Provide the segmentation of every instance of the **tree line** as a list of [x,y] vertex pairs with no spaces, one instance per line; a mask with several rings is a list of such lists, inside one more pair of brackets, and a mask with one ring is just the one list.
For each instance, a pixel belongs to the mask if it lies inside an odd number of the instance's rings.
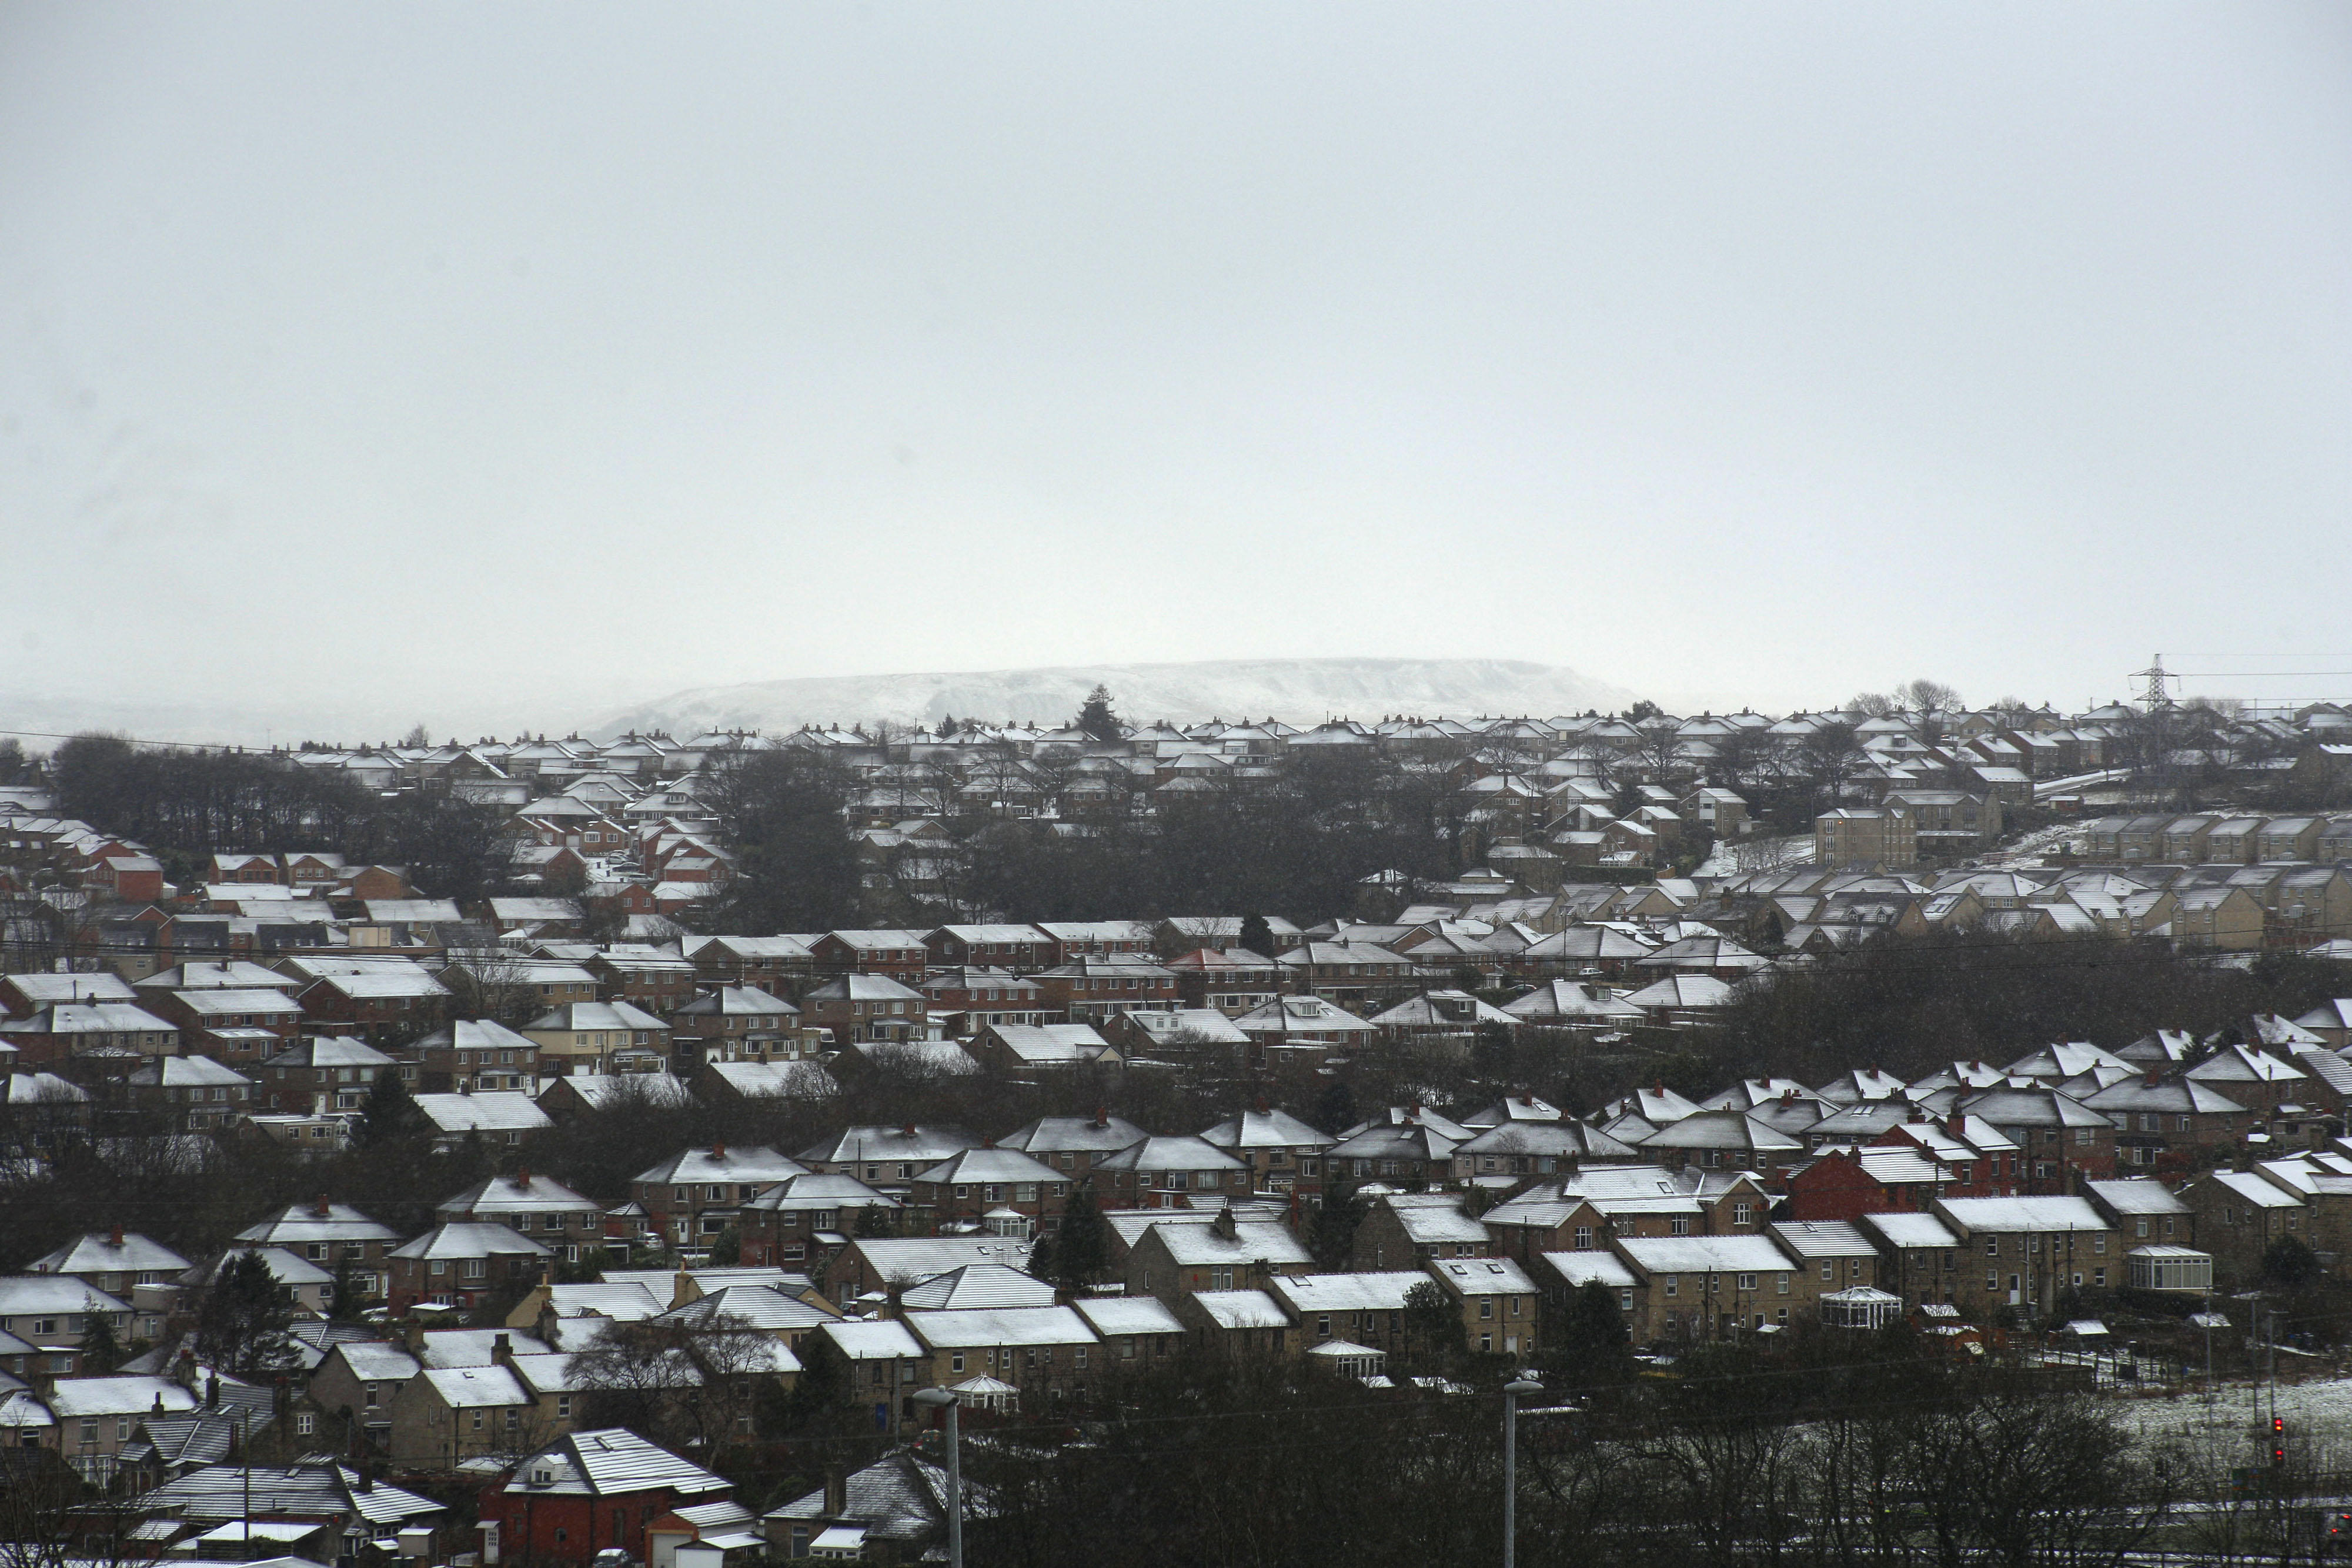
[[152,847],[173,882],[201,882],[211,854],[307,852],[341,852],[351,863],[402,865],[418,893],[467,902],[503,888],[509,864],[503,817],[495,809],[456,798],[405,791],[389,797],[369,789],[339,770],[302,768],[268,753],[140,747],[121,737],[89,734],[63,742],[47,760],[47,772],[59,813]]
[[[1517,1554],[1528,1564],[1746,1564],[1834,1565],[2114,1563],[2159,1539],[2168,1504],[2187,1494],[2210,1495],[2219,1478],[2179,1453],[2137,1440],[2109,1406],[2063,1377],[1958,1361],[1899,1325],[1880,1334],[1809,1330],[1773,1345],[1707,1346],[1646,1377],[1621,1353],[1547,1367],[1547,1390],[1520,1425]],[[966,1472],[985,1492],[987,1516],[973,1529],[990,1561],[1041,1568],[1099,1562],[1106,1541],[1150,1542],[1152,1561],[1209,1568],[1494,1561],[1500,1555],[1499,1366],[1475,1374],[1476,1393],[1370,1388],[1292,1360],[1193,1351],[1105,1388],[1079,1442],[1063,1442],[1051,1404],[1037,1399],[966,1453]]]
[[[1065,799],[1053,818],[1013,818],[947,789],[946,838],[862,858],[851,821],[853,802],[872,793],[834,760],[804,749],[739,753],[719,760],[705,795],[737,860],[731,883],[698,919],[711,931],[754,934],[825,929],[944,909],[1024,921],[1150,917],[1171,914],[1270,912],[1309,922],[1358,911],[1361,879],[1391,869],[1416,877],[1449,877],[1464,868],[1472,801],[1457,774],[1354,757],[1294,767],[1274,781],[1223,781],[1139,809],[1142,784],[1129,778],[1111,781],[1112,800],[1076,802],[1052,758],[1032,769]],[[908,813],[942,796],[936,790],[909,792]]]
[[1721,1030],[1688,1035],[1675,1078],[1710,1091],[1738,1078],[1777,1076],[1816,1084],[1850,1069],[1874,1064],[1907,1080],[1959,1060],[2001,1063],[2053,1040],[2087,1040],[2112,1050],[2165,1028],[2242,1040],[2254,1013],[2300,1014],[2342,991],[2345,966],[2289,952],[2263,953],[2244,967],[2224,966],[2162,941],[2095,935],[2054,938],[1940,930],[1916,937],[1876,941],[1839,952],[1807,968],[1774,971],[1767,982],[1747,988],[1727,1010]]

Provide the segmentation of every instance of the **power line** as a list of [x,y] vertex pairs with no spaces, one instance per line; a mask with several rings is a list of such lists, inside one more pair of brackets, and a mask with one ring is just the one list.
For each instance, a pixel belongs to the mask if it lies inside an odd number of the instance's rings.
[[[7,737],[68,741],[92,736],[101,738],[120,740],[128,746],[201,751],[242,752],[248,748],[233,743],[196,743],[145,739],[100,732],[81,732],[71,734],[0,728],[0,737]],[[264,750],[255,754],[270,755],[269,751]]]

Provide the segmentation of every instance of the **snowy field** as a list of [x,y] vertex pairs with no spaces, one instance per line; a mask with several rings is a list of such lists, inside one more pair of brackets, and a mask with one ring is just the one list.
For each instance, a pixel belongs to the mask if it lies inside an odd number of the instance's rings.
[[[2117,1401],[2116,1411],[2144,1441],[2178,1448],[2192,1459],[2221,1471],[2234,1467],[2266,1462],[2273,1393],[2264,1385],[2223,1382],[2209,1394],[2194,1392],[2158,1397],[2127,1397]],[[2275,1413],[2285,1420],[2290,1457],[2298,1469],[2331,1472],[2352,1471],[2352,1378],[2330,1378],[2292,1383],[2282,1379],[2275,1389]]]

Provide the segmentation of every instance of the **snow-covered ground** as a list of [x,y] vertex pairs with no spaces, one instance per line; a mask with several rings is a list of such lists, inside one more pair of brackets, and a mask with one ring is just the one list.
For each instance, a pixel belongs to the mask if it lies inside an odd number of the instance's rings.
[[1816,848],[1810,833],[1781,839],[1750,839],[1733,841],[1718,841],[1705,862],[1692,873],[1696,880],[1722,879],[1750,871],[1812,863]]
[[2124,1397],[2116,1410],[2143,1440],[2178,1447],[2192,1459],[2222,1469],[2264,1462],[2270,1440],[2269,1421],[2273,1409],[2287,1423],[2286,1437],[2292,1460],[2298,1469],[2335,1473],[2352,1469],[2352,1379],[2330,1378],[2302,1382],[2280,1381],[2274,1393],[2265,1385],[2223,1382],[2210,1394],[2193,1391],[2161,1397]]
[[2063,850],[2069,841],[2081,838],[2083,825],[2080,821],[2069,821],[2036,830],[2006,845],[1976,857],[1968,863],[1979,869],[2042,865],[2045,855]]

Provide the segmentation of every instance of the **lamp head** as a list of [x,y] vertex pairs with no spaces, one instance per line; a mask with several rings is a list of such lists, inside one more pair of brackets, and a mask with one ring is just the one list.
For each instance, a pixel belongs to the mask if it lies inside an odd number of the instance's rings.
[[961,1396],[947,1388],[935,1386],[919,1390],[909,1396],[914,1403],[929,1407],[938,1408],[958,1405]]

